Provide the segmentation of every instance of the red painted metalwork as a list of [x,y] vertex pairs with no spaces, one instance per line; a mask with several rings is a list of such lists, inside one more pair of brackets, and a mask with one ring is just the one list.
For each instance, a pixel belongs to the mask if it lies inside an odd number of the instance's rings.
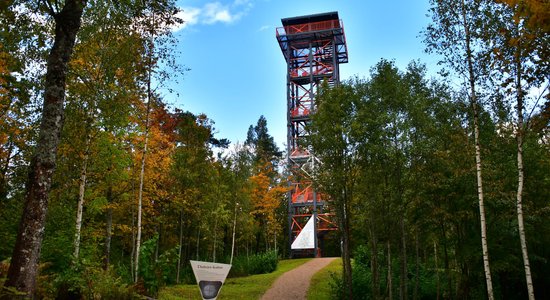
[[325,31],[340,28],[341,24],[340,20],[332,19],[334,20],[323,21],[310,23],[306,23],[288,26],[281,27],[277,28],[277,36],[282,35],[296,34],[317,31]]
[[326,233],[337,229],[336,224],[332,221],[334,216],[330,211],[326,196],[316,191],[312,183],[315,165],[321,163],[311,151],[306,138],[309,134],[308,125],[311,120],[311,114],[315,112],[315,99],[322,82],[327,82],[330,88],[339,82],[339,64],[348,62],[348,55],[343,25],[336,12],[281,19],[283,27],[276,28],[276,36],[287,64],[287,114],[288,125],[287,144],[287,159],[290,172],[289,179],[291,189],[288,196],[289,206],[289,239],[291,244],[300,233],[307,222],[311,217],[315,218],[315,247],[314,252],[318,253],[317,239]]

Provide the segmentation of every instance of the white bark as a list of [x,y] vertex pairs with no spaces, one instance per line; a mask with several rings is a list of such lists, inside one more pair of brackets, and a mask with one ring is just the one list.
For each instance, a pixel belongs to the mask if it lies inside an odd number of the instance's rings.
[[155,17],[154,12],[152,15],[152,26],[150,29],[150,38],[148,46],[148,59],[147,66],[148,64],[147,77],[147,97],[146,114],[144,138],[144,147],[141,161],[140,182],[138,196],[137,226],[135,270],[135,282],[138,282],[139,268],[139,261],[142,226],[142,204],[143,194],[144,176],[146,156],[148,149],[148,143],[149,123],[152,95],[152,75],[154,64],[153,58],[154,50],[154,37]]
[[79,187],[79,195],[77,207],[77,212],[75,228],[74,251],[73,255],[74,262],[78,261],[79,256],[81,233],[82,220],[83,214],[83,210],[85,190],[87,175],[87,167],[89,156],[89,149],[91,141],[90,135],[88,133],[86,140],[86,146],[81,172]]
[[481,230],[481,237],[483,261],[485,274],[488,298],[490,300],[494,299],[492,283],[492,278],[490,269],[488,249],[486,230],[486,222],[484,202],[484,197],[482,179],[482,173],[481,154],[479,136],[478,106],[475,85],[475,77],[471,45],[471,37],[469,29],[469,25],[466,14],[465,0],[462,0],[462,14],[465,37],[466,55],[469,73],[468,78],[470,85],[470,99],[473,111],[475,152],[476,172],[478,194]]
[[517,155],[518,171],[518,178],[517,201],[517,206],[518,228],[520,239],[522,253],[528,292],[528,296],[530,300],[535,300],[534,290],[531,273],[526,240],[523,215],[522,198],[524,180],[523,159],[523,140],[521,134],[518,134],[518,151]]
[[137,226],[136,248],[135,269],[135,282],[137,282],[139,273],[139,260],[141,239],[142,227],[142,207],[143,189],[144,181],[145,161],[148,148],[149,117],[150,109],[150,100],[150,96],[147,104],[146,123],[144,136],[145,136],[143,152],[141,162],[140,178],[140,182],[138,194]]
[[232,265],[233,258],[234,254],[235,241],[236,225],[237,209],[237,205],[235,205],[233,228],[232,239],[231,257],[230,258],[230,265]]
[[[516,61],[517,71],[516,85],[517,101],[517,112],[518,116],[516,137],[517,141],[517,164],[518,176],[517,199],[516,207],[517,206],[518,229],[520,240],[528,293],[529,300],[533,300],[535,299],[529,259],[524,225],[522,197],[523,193],[524,179],[523,148],[524,125],[523,112],[523,91],[521,85],[521,63],[519,57],[519,53],[517,53]],[[519,48],[517,51],[521,51]]]
[[181,261],[181,260],[183,245],[183,209],[181,209],[180,212],[180,223],[179,242],[179,250],[177,270],[176,279],[176,283],[179,284],[180,282]]

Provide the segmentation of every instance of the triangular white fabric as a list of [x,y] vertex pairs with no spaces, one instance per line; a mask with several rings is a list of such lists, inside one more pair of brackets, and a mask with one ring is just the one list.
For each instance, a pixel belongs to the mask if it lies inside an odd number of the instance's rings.
[[314,247],[314,240],[315,236],[314,229],[314,217],[312,216],[308,221],[295,240],[291,245],[291,249],[313,249]]
[[206,300],[215,300],[219,294],[222,286],[231,268],[230,264],[213,263],[209,262],[196,261],[190,260],[191,266],[201,293],[202,298]]

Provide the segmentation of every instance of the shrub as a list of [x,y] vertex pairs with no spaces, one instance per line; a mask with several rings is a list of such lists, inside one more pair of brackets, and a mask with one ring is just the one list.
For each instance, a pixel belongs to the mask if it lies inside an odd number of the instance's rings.
[[[353,299],[368,299],[371,294],[371,282],[372,278],[370,268],[369,252],[367,247],[360,245],[354,253],[354,258],[352,262],[352,277]],[[344,295],[344,286],[342,274],[336,274],[332,273],[330,285],[332,298],[335,299],[343,299]]]
[[174,283],[176,276],[178,257],[179,257],[178,252],[179,248],[175,247],[159,255],[158,259],[155,259],[155,251],[158,235],[156,235],[142,244],[140,251],[140,261],[139,272],[140,280],[144,287],[150,295],[156,295],[160,287],[164,286],[167,284]]
[[[63,299],[133,299],[138,298],[131,286],[126,285],[121,278],[117,276],[113,270],[104,270],[100,267],[95,265],[90,265],[78,264],[55,275],[41,275],[39,288],[38,292],[40,297],[48,298]],[[46,276],[53,280],[45,280]]]
[[250,257],[248,269],[250,275],[255,274],[262,274],[274,272],[276,268],[278,263],[278,259],[276,251],[268,251],[270,252],[261,253]]
[[256,274],[262,274],[274,272],[277,267],[278,261],[277,252],[273,251],[269,251],[267,252],[261,253],[249,256],[243,256],[235,257],[233,263],[230,273],[230,277],[235,277],[251,275]]
[[332,299],[338,300],[339,299],[344,299],[344,295],[343,293],[344,289],[344,285],[343,281],[342,274],[330,273],[331,280],[329,283]]
[[[354,258],[352,262],[352,273],[353,299],[368,299],[372,298],[372,275],[370,267],[370,252],[367,246],[359,245],[354,253]],[[424,265],[420,265],[418,277],[419,285],[417,298],[422,299],[434,299],[437,295],[437,275],[433,269],[427,269]],[[343,299],[343,281],[342,274],[331,274],[331,279],[330,286],[333,299]],[[415,275],[416,275],[415,264],[408,264],[408,275],[410,276],[408,282],[408,296],[412,297],[414,291]],[[387,268],[380,266],[379,270],[381,279],[380,286],[384,288],[387,283]],[[393,274],[394,283],[398,283],[399,279],[396,275],[395,271],[398,270],[396,266]],[[444,282],[444,275],[440,274],[440,282]],[[387,291],[379,291],[382,293],[387,293]],[[395,259],[393,263],[398,262]]]

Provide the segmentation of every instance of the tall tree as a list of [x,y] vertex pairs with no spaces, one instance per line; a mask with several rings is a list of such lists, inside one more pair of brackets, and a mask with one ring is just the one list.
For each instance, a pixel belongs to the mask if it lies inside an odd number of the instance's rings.
[[[524,211],[524,182],[525,178],[524,163],[524,142],[526,134],[529,130],[529,114],[525,120],[526,113],[532,105],[532,112],[541,98],[549,95],[549,85],[547,75],[544,70],[544,63],[539,61],[541,57],[544,58],[545,54],[539,45],[547,44],[550,32],[541,26],[537,26],[537,18],[531,15],[538,7],[536,2],[519,3],[516,1],[506,1],[507,5],[498,6],[493,16],[495,24],[491,38],[494,47],[493,54],[495,67],[500,76],[505,95],[510,97],[515,98],[516,116],[515,134],[517,147],[517,171],[518,177],[516,195],[516,207],[518,223],[518,229],[525,273],[528,296],[531,300],[535,299],[534,291],[525,232]],[[542,94],[533,96],[533,90],[542,90]],[[542,2],[540,6],[545,7]]]
[[45,27],[50,26],[51,22],[36,22],[36,18],[42,17],[43,13],[28,5],[19,5],[21,1],[4,1],[0,6],[0,65],[2,65],[0,75],[0,205],[0,219],[4,219],[9,226],[3,226],[2,238],[4,242],[0,247],[1,257],[6,258],[11,256],[15,242],[19,220],[24,200],[24,187],[27,176],[28,165],[37,139],[39,123],[39,112],[37,108],[42,103],[44,72],[44,59],[51,44],[51,31]]
[[487,239],[487,228],[483,184],[481,150],[479,123],[480,104],[479,99],[480,91],[478,85],[487,80],[486,51],[487,47],[484,43],[484,33],[487,29],[485,16],[483,12],[487,11],[489,5],[486,0],[461,0],[457,5],[456,1],[440,0],[431,0],[431,11],[432,23],[427,28],[425,40],[428,52],[434,52],[442,56],[442,62],[458,75],[467,83],[464,88],[468,90],[468,94],[472,111],[472,116],[475,150],[475,161],[480,221],[482,252],[488,298],[492,300],[494,297]]
[[[75,48],[75,53],[71,63],[71,74],[68,88],[70,96],[67,109],[75,115],[67,115],[68,122],[72,122],[69,130],[65,130],[70,134],[69,143],[74,143],[83,136],[83,145],[74,147],[82,158],[74,244],[74,256],[76,260],[79,256],[80,236],[83,215],[84,199],[90,155],[90,150],[100,129],[116,135],[116,130],[127,125],[129,121],[130,107],[135,106],[135,100],[140,96],[139,80],[143,75],[143,40],[138,33],[123,34],[131,24],[132,18],[125,14],[127,7],[114,7],[112,3],[107,1],[95,4],[88,9],[84,17],[85,23],[81,31],[80,42]],[[107,250],[111,243],[105,242]],[[107,230],[107,241],[109,234],[110,230]]]
[[262,115],[258,120],[256,126],[250,125],[248,130],[245,145],[249,148],[252,161],[252,173],[249,178],[252,190],[250,191],[251,209],[251,213],[254,217],[254,221],[256,225],[255,232],[256,239],[255,244],[256,252],[260,251],[262,243],[267,251],[269,242],[267,235],[270,231],[275,234],[279,228],[276,224],[275,210],[280,206],[282,200],[281,193],[284,190],[278,177],[278,171],[279,161],[282,155],[272,137],[269,133],[266,118]]
[[[137,225],[135,271],[135,278],[136,282],[139,272],[139,261],[142,230],[142,205],[143,197],[145,165],[148,146],[149,123],[151,103],[155,97],[156,89],[162,85],[153,86],[155,79],[162,84],[169,79],[175,77],[178,73],[182,71],[175,62],[171,47],[173,44],[171,28],[184,22],[176,16],[179,11],[174,0],[150,1],[140,2],[139,18],[136,19],[136,30],[144,35],[145,42],[146,68],[146,75],[144,82],[146,93],[146,109],[144,119],[144,128],[143,132],[144,138],[140,170],[140,180],[138,192],[137,207]],[[168,67],[173,69],[176,73],[171,73],[167,70],[163,70],[159,68],[161,63],[165,63]]]
[[353,299],[351,256],[350,226],[351,222],[351,205],[355,195],[358,176],[358,147],[359,143],[357,139],[356,128],[353,121],[357,113],[357,107],[364,96],[359,89],[354,88],[353,82],[348,82],[330,90],[325,83],[317,99],[317,109],[312,119],[310,140],[315,154],[322,162],[317,171],[314,179],[319,186],[319,190],[329,195],[331,203],[335,209],[342,241],[342,248],[344,288],[344,298]]
[[[195,223],[199,229],[201,225],[201,215],[211,212],[204,206],[209,204],[206,200],[206,196],[210,189],[212,168],[210,160],[211,158],[211,151],[209,147],[209,142],[212,136],[212,129],[208,125],[208,120],[205,115],[201,115],[197,116],[189,112],[177,112],[176,115],[178,122],[176,129],[176,147],[171,168],[171,174],[175,179],[176,203],[175,207],[178,209],[179,213],[187,219],[189,224]],[[185,233],[181,229],[179,239],[181,247]],[[177,261],[180,269],[182,260]],[[180,248],[180,255],[182,255]]]
[[254,155],[256,163],[260,165],[269,162],[272,164],[273,168],[277,168],[278,160],[281,158],[282,154],[279,150],[273,138],[268,131],[267,122],[266,118],[262,115],[258,120],[255,126],[250,125],[247,134],[247,138],[244,144],[253,148]]
[[56,10],[59,6],[49,1],[39,3],[42,7],[55,21],[55,38],[48,58],[41,126],[35,154],[30,165],[24,213],[22,217],[5,287],[12,287],[30,296],[34,292],[38,273],[38,264],[43,236],[48,203],[48,194],[50,190],[52,175],[55,169],[56,155],[59,138],[63,126],[65,91],[65,85],[67,73],[67,66],[73,50],[77,33],[80,27],[82,16],[86,1],[67,0],[60,10]]

